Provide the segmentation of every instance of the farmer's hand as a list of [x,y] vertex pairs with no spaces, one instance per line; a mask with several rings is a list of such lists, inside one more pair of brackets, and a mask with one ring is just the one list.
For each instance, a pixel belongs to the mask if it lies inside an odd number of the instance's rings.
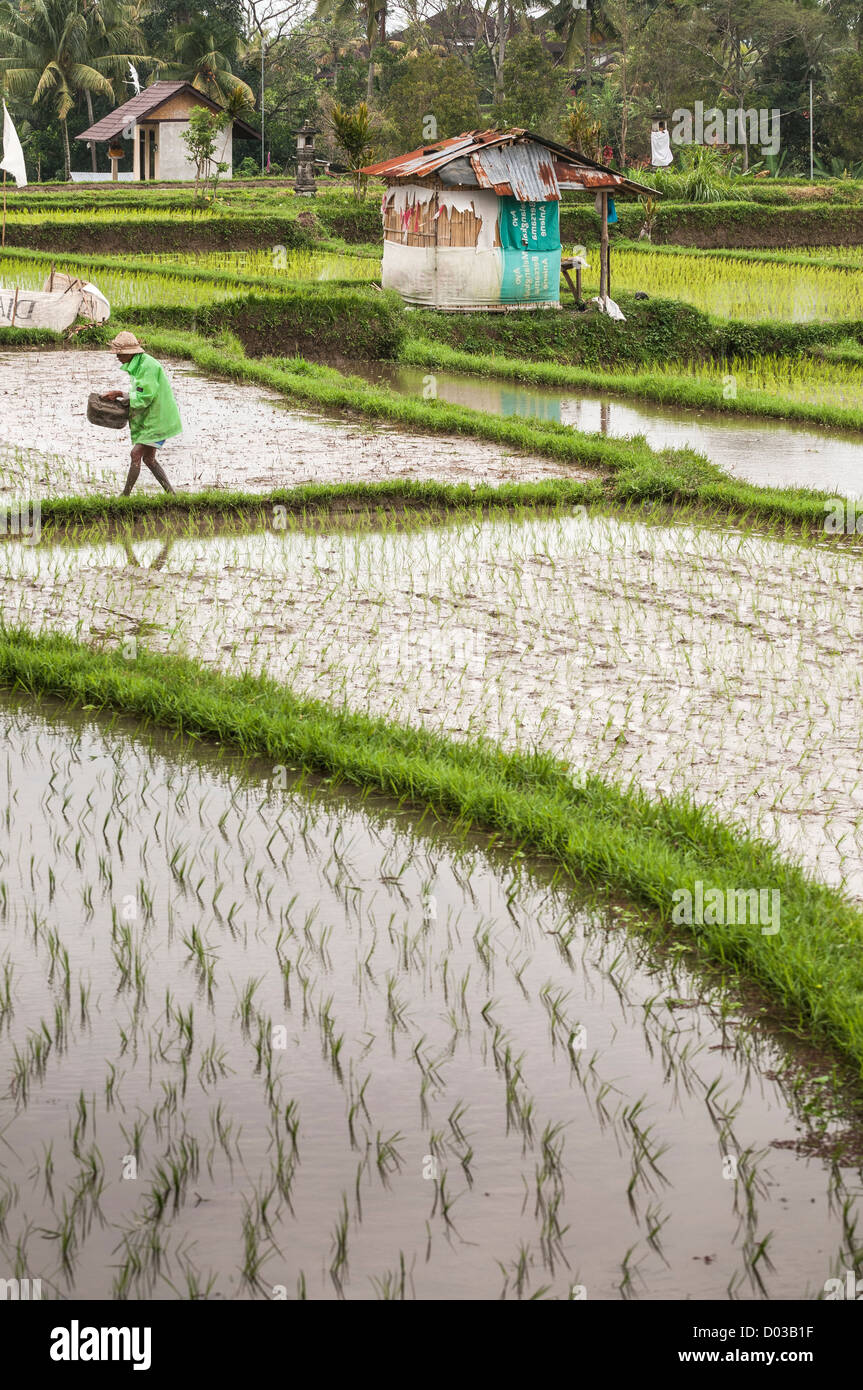
[[109,401],[124,399],[125,393],[121,390],[112,390],[102,394],[102,399]]

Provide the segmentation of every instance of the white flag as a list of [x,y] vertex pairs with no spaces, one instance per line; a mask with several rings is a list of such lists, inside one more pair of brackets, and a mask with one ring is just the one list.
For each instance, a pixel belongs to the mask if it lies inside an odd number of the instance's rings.
[[27,183],[26,169],[23,150],[9,112],[4,101],[3,106],[4,123],[3,128],[3,157],[0,161],[0,169],[6,171],[12,175],[18,187],[24,187]]

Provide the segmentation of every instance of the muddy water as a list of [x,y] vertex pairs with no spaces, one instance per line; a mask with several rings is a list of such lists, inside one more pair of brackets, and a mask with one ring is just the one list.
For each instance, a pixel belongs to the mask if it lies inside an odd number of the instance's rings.
[[408,395],[422,395],[433,375],[436,395],[443,400],[504,416],[517,415],[561,422],[583,431],[618,437],[642,434],[653,449],[690,447],[702,453],[732,476],[762,485],[812,488],[832,495],[863,496],[863,439],[859,435],[698,411],[654,406],[648,403],[567,390],[551,390],[464,375],[346,359],[340,369],[376,382],[383,382]]
[[863,686],[859,659],[863,584],[859,558],[835,542],[816,546],[784,543],[707,528],[634,524],[600,516],[490,520],[417,532],[357,534],[263,531],[256,535],[57,547],[0,545],[0,611],[8,623],[62,631],[99,645],[187,652],[217,669],[263,671],[316,698],[443,731],[457,739],[478,736],[548,748],[576,770],[586,767],[657,795],[682,792],[777,843],[816,874],[863,898]]
[[[555,477],[597,478],[596,470],[587,472],[478,440],[412,434],[359,421],[348,423],[311,412],[285,408],[284,398],[266,389],[205,379],[195,374],[190,363],[168,363],[184,427],[183,435],[167,442],[159,457],[176,488],[184,490],[227,489],[262,491],[302,484],[413,478],[458,482],[497,482]],[[53,496],[121,492],[129,465],[129,433],[92,426],[85,418],[89,392],[128,388],[128,380],[112,354],[99,352],[0,353],[0,493]],[[161,490],[144,469],[138,487],[147,493]]]
[[[179,749],[176,743],[1,698],[4,775],[14,806],[3,870],[3,951],[0,957],[5,1220],[0,1229],[0,1269],[23,1250],[18,1274],[43,1280],[43,1297],[296,1297],[369,1299],[398,1291],[421,1298],[566,1297],[577,1283],[591,1299],[815,1296],[848,1259],[840,1211],[856,1220],[861,1173],[800,1152],[843,1129],[820,1100],[803,1120],[802,1103],[818,1092],[774,1042],[682,965],[651,961],[615,912],[598,912],[474,838],[431,833],[391,806],[293,786],[270,766]],[[769,1258],[752,1262],[765,1238]]]

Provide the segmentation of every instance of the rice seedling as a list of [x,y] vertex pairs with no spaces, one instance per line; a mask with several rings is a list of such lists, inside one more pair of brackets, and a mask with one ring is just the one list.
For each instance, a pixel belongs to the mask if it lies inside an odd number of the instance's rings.
[[[652,295],[681,300],[707,312],[730,318],[757,322],[768,318],[797,322],[859,319],[863,310],[863,279],[850,263],[847,270],[812,263],[810,268],[774,261],[743,260],[719,255],[707,257],[679,252],[669,256],[658,249],[645,252],[616,247],[612,259],[615,290],[637,291],[649,286]],[[598,257],[594,257],[591,269],[583,274],[585,294],[598,292]]]

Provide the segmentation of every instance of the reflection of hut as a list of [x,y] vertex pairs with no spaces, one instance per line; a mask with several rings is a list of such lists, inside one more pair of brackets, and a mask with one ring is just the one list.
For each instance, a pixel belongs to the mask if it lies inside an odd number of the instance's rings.
[[598,200],[602,234],[600,296],[606,295],[608,283],[608,194],[653,192],[578,153],[519,128],[502,131],[470,132],[365,168],[362,173],[382,178],[387,184],[381,208],[384,227],[383,286],[398,290],[407,303],[451,310],[495,310],[558,307],[561,260],[559,205],[562,190],[587,193]]

